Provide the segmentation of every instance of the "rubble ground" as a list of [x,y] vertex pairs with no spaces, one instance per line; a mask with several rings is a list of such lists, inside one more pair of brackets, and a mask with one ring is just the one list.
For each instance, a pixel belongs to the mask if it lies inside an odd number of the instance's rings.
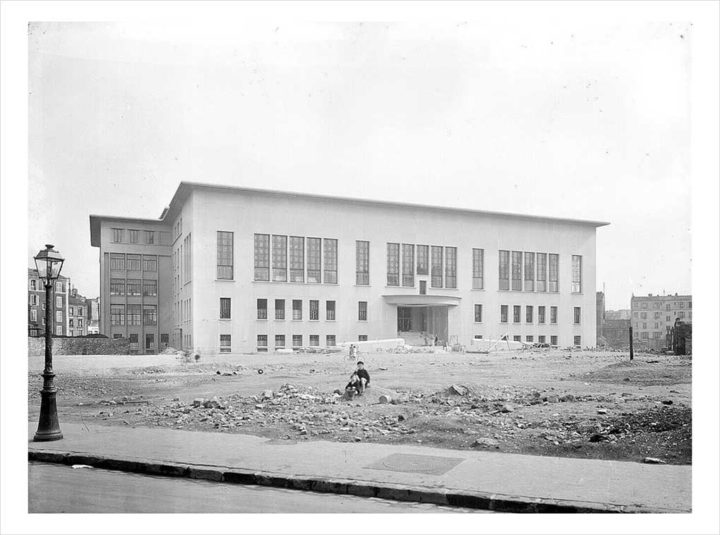
[[[488,354],[440,353],[372,353],[360,355],[371,375],[371,386],[364,395],[347,401],[333,391],[343,388],[355,364],[343,354],[292,354],[224,355],[192,361],[179,357],[163,364],[134,368],[107,358],[107,364],[83,366],[84,359],[56,357],[59,420],[104,425],[159,426],[180,429],[252,434],[283,441],[320,440],[419,444],[458,449],[476,449],[529,454],[691,465],[691,357],[637,353],[632,362],[625,353],[539,349]],[[41,381],[35,370],[29,374],[30,418],[38,418]]]

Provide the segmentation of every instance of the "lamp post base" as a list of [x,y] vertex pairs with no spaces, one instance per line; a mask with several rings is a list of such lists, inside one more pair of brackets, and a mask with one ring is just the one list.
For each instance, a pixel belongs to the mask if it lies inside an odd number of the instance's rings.
[[56,389],[52,388],[51,390],[41,390],[41,408],[38,428],[34,436],[33,441],[49,441],[58,440],[63,438],[59,425],[57,414],[56,401]]

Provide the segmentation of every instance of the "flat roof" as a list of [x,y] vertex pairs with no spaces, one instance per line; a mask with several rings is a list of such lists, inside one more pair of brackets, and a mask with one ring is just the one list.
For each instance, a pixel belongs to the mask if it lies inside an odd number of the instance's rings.
[[514,213],[453,207],[449,207],[392,201],[322,195],[317,194],[222,185],[182,181],[179,185],[168,207],[164,209],[160,217],[156,219],[137,218],[114,216],[90,215],[91,235],[91,245],[100,246],[99,233],[100,221],[105,220],[128,221],[134,221],[146,223],[166,223],[174,218],[185,201],[194,190],[209,190],[242,193],[257,194],[280,197],[296,197],[310,199],[351,203],[372,206],[378,206],[419,209],[462,214],[491,216],[527,220],[575,224],[597,227],[609,225],[609,222]]

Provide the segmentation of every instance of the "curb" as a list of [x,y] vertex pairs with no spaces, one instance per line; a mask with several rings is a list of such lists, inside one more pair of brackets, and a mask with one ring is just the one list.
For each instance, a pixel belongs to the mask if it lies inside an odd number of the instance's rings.
[[397,501],[416,502],[510,513],[678,513],[682,511],[598,503],[515,496],[478,492],[468,492],[367,482],[352,480],[288,475],[241,469],[170,462],[114,458],[98,455],[56,451],[28,450],[29,461],[69,465],[85,464],[96,468],[157,476],[177,477],[235,484],[258,485],[295,490],[352,495],[362,497],[373,497]]

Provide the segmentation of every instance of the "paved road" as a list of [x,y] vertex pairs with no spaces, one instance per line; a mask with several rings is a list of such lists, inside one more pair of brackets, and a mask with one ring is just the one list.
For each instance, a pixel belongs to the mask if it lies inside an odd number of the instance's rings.
[[29,463],[29,513],[394,513],[485,513],[489,512],[422,504],[405,503],[373,498],[365,498],[270,488],[141,475],[90,468],[74,468],[68,466],[42,463]]

